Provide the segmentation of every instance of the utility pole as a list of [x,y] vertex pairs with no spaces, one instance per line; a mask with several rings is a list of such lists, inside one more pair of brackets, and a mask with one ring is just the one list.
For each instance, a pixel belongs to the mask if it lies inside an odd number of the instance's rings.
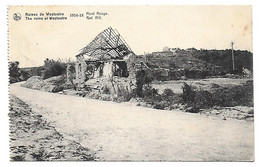
[[233,48],[234,42],[231,42],[232,52],[232,66],[233,64],[232,68],[233,66],[233,71],[235,71],[235,67],[234,54]]

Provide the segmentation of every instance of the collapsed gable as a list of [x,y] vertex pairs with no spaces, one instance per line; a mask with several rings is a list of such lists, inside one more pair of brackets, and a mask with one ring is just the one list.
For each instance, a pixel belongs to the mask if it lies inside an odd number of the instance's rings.
[[97,35],[94,40],[90,42],[87,46],[81,49],[79,54],[76,56],[77,60],[75,64],[76,77],[76,81],[82,82],[92,78],[101,77],[111,77],[115,76],[122,77],[128,77],[130,74],[130,70],[131,65],[129,65],[129,61],[125,62],[131,57],[135,57],[135,55],[131,49],[119,33],[115,30],[109,27]]
[[121,59],[122,59],[129,54],[134,52],[131,49],[119,33],[115,30],[110,27],[109,27],[97,35],[93,41],[89,43],[86,47],[82,48],[80,53],[76,56],[84,56],[88,57],[92,59],[99,60]]

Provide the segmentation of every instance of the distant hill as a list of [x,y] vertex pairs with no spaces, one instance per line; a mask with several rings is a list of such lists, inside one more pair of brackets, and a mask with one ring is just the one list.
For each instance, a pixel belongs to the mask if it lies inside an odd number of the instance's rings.
[[[224,50],[193,50],[193,56],[196,58],[221,67],[222,69],[228,72],[232,72],[232,53],[231,49],[228,49]],[[235,68],[237,73],[241,73],[243,68],[245,68],[251,71],[253,71],[253,55],[252,53],[248,51],[234,50]]]
[[[175,70],[179,69],[196,70],[204,70],[208,71],[215,70],[219,70],[224,73],[233,73],[232,66],[232,54],[231,50],[208,50],[202,49],[198,50],[194,48],[184,49],[175,48],[173,49],[169,49],[168,51],[156,52],[140,56],[139,57],[142,61],[146,62],[149,66],[157,68],[175,69]],[[251,52],[247,51],[234,50],[235,59],[235,63],[236,73],[242,73],[242,69],[244,68],[248,69],[252,71],[253,69],[253,55]]]

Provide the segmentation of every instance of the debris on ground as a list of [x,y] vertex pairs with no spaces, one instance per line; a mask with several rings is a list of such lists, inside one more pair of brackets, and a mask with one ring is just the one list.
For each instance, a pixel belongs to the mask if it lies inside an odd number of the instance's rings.
[[211,109],[201,109],[201,114],[204,114],[208,116],[216,116],[221,118],[224,120],[229,119],[227,118],[232,119],[243,120],[250,121],[254,121],[254,109],[253,107],[243,106],[236,106],[234,107],[214,107]]
[[66,77],[63,75],[59,76],[57,76],[49,78],[44,80],[39,76],[34,76],[28,79],[22,86],[28,88],[39,90],[50,92],[59,92],[66,88],[74,88],[72,87],[74,86],[69,83],[67,83]]
[[[196,98],[201,106],[186,106],[180,99],[182,91],[176,91],[179,93],[175,93],[176,89],[173,85],[183,85],[183,82],[178,81],[178,83],[174,81],[170,84],[174,87],[170,89],[161,84],[161,89],[165,87],[161,93],[144,98],[137,98],[133,93],[136,88],[136,82],[133,78],[115,77],[100,77],[88,80],[84,82],[73,85],[67,82],[65,76],[58,76],[43,80],[39,77],[34,76],[28,79],[22,86],[29,88],[51,92],[58,92],[65,95],[70,95],[96,99],[104,101],[126,102],[128,101],[139,106],[147,107],[164,110],[172,110],[179,109],[186,112],[193,113],[198,113],[208,115],[221,117],[225,120],[229,118],[243,120],[254,120],[254,113],[250,113],[242,112],[246,109],[238,110],[234,109],[240,106],[237,105],[248,105],[243,107],[253,111],[252,95],[250,94],[253,84],[251,80],[245,79],[234,79],[224,80],[221,78],[200,80],[191,82],[197,83],[193,87],[199,97]],[[174,96],[162,96],[165,89],[171,90]],[[211,103],[211,96],[215,97],[215,101],[223,100],[216,104]],[[236,93],[243,96],[237,100]],[[222,101],[229,96],[230,100]],[[76,85],[76,89],[72,88]],[[209,105],[205,102],[210,102]],[[213,107],[214,105],[220,108]],[[195,87],[199,85],[199,88]]]
[[43,116],[33,112],[31,108],[25,103],[16,97],[11,95],[10,98],[10,110],[9,114],[10,122],[10,155],[11,161],[75,161],[94,161],[94,154],[89,149],[82,146],[78,143],[72,140],[69,140],[65,138],[52,126],[47,122]]

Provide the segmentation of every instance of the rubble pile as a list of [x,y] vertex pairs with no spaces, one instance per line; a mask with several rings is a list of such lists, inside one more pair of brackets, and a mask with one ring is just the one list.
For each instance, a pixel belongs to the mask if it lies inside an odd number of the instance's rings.
[[39,90],[43,87],[44,83],[43,79],[39,76],[33,76],[27,80],[23,85],[22,83],[22,86],[33,89]]
[[90,89],[93,91],[98,91],[99,93],[110,94],[115,94],[121,89],[125,89],[129,91],[129,92],[136,88],[135,82],[136,81],[129,78],[117,77],[110,78],[106,77],[100,77],[102,78],[97,78],[89,80],[84,83],[85,88]]
[[214,107],[211,109],[204,110],[206,109],[201,110],[201,114],[202,113],[208,116],[216,116],[221,118],[225,120],[228,118],[240,120],[254,121],[254,109],[253,107],[243,106],[236,106],[234,107]]
[[30,107],[19,99],[11,95],[10,100],[10,110],[9,114],[10,122],[10,147],[11,161],[60,161],[64,160],[69,161],[87,161],[94,160],[93,152],[92,154],[88,148],[83,147],[78,143],[74,141],[64,138],[60,133],[55,130],[55,128],[40,115],[34,113]]
[[92,79],[85,82],[75,84],[76,86],[76,90],[71,89],[67,89],[62,91],[62,94],[66,95],[79,96],[84,97],[101,100],[104,101],[108,101],[125,102],[130,100],[133,96],[135,92],[136,86],[135,80],[130,78],[116,77],[114,75],[113,79],[106,77],[101,77]]
[[52,77],[44,80],[39,76],[34,76],[28,79],[22,86],[28,88],[39,90],[51,92],[57,92],[62,91],[64,88],[71,87],[69,88],[74,87],[68,83],[66,83],[66,77],[62,75],[60,76]]

